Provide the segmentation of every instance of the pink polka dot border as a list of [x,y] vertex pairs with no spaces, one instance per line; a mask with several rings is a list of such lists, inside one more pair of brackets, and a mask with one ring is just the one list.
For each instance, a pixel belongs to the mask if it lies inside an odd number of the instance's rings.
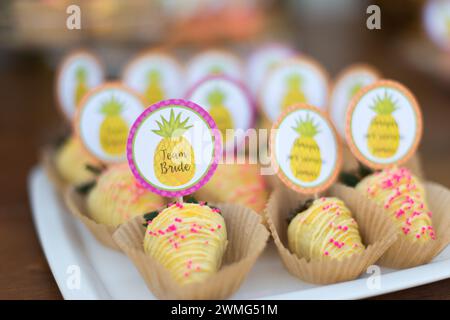
[[[139,183],[151,191],[164,197],[179,197],[191,194],[200,188],[211,179],[217,168],[222,150],[219,131],[216,124],[208,112],[194,102],[183,99],[170,99],[161,101],[150,106],[137,118],[130,130],[127,142],[127,158],[129,166],[133,174]],[[186,107],[193,110],[201,117],[202,117],[211,129],[211,133],[214,137],[214,156],[207,172],[197,183],[187,188],[174,191],[162,190],[157,188],[146,181],[144,177],[142,177],[136,166],[133,155],[133,143],[137,130],[147,118],[152,113],[160,109],[172,105]]]

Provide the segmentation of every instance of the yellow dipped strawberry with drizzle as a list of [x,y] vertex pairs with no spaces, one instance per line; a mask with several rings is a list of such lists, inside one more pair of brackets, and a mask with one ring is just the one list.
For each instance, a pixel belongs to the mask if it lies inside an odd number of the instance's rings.
[[204,203],[175,203],[158,213],[156,217],[149,221],[144,240],[144,251],[156,260],[169,271],[175,281],[181,285],[197,282],[201,282],[220,269],[222,258],[227,246],[227,233],[225,223],[219,209],[210,207]]
[[355,188],[382,206],[394,222],[401,234],[412,241],[425,242],[435,239],[435,233],[432,226],[431,213],[426,202],[425,190],[418,178],[413,175],[407,168],[389,168],[365,177]]
[[306,203],[307,209],[297,214],[291,221],[288,227],[288,241],[289,249],[300,257],[304,257],[308,260],[312,260],[324,258],[341,259],[363,251],[364,249],[359,232],[357,223],[352,217],[350,210],[346,207],[342,200],[332,197],[324,197],[315,200],[311,203],[312,200]]
[[200,199],[204,199],[208,201],[236,203],[250,208],[259,213],[263,213],[268,196],[268,192],[263,178],[260,173],[260,169],[258,165],[246,164],[224,164],[219,164],[212,178],[202,187],[196,193],[196,197]]
[[71,136],[56,153],[55,162],[56,169],[58,173],[66,183],[73,185],[79,185],[90,181],[95,178],[95,175],[87,169],[87,165],[97,166],[100,163],[96,159],[88,154],[83,147],[81,141]]
[[157,209],[165,204],[164,198],[151,192],[139,184],[134,177],[127,164],[125,163],[109,166],[99,177],[96,184],[87,196],[87,207],[90,216],[98,223],[110,226],[117,226],[131,218]]

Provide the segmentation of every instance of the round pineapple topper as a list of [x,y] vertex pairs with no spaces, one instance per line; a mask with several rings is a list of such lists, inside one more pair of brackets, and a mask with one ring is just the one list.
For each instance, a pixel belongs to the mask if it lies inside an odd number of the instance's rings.
[[288,46],[278,43],[268,43],[258,48],[253,52],[250,55],[247,61],[246,74],[246,78],[250,91],[256,96],[268,71],[275,67],[279,63],[295,55],[295,50]]
[[[224,147],[225,150],[233,150],[236,148],[235,137],[237,141],[237,146],[241,146],[244,142],[246,135],[246,131],[252,127],[254,123],[255,111],[255,106],[248,93],[246,88],[240,83],[226,76],[220,75],[218,76],[210,76],[201,81],[190,90],[187,95],[188,99],[204,107],[209,113],[214,120],[222,136],[223,141],[227,141]],[[226,139],[226,129],[233,129],[233,139]]]
[[189,88],[208,76],[215,75],[225,75],[236,80],[242,80],[243,76],[243,69],[241,62],[237,56],[229,52],[222,50],[211,49],[198,54],[189,61],[186,68],[187,84]]
[[128,86],[144,96],[148,105],[150,105],[168,98],[180,98],[183,94],[182,70],[180,64],[171,56],[161,51],[152,50],[142,53],[128,63],[124,70],[122,77],[122,81]]
[[363,88],[377,81],[380,77],[379,72],[371,66],[363,64],[354,64],[344,69],[338,76],[331,91],[329,113],[334,125],[341,137],[345,139],[346,113],[351,99]]
[[270,121],[275,122],[281,113],[293,105],[300,103],[307,103],[318,107],[324,110],[326,107],[328,95],[328,76],[322,66],[313,59],[301,56],[293,58],[279,64],[268,73],[260,91],[259,98],[264,113]]
[[423,10],[423,24],[426,31],[428,35],[434,43],[443,49],[450,51],[450,1],[446,0],[431,0],[427,1]]
[[211,178],[217,166],[221,152],[220,135],[213,119],[203,108],[191,101],[179,99],[169,99],[154,104],[145,110],[138,118],[133,125],[128,138],[127,153],[129,165],[136,179],[144,186],[154,192],[166,197],[178,197],[193,193]]
[[292,189],[300,193],[310,194],[317,193],[326,189],[336,180],[342,161],[342,147],[337,133],[331,122],[323,111],[318,108],[305,104],[297,104],[287,109],[274,124],[271,142],[270,146],[272,161],[281,180]]
[[355,156],[363,163],[373,168],[379,169],[403,163],[409,159],[417,149],[422,133],[422,115],[417,100],[409,90],[398,82],[387,80],[381,80],[361,90],[351,101],[346,118],[346,137],[348,145]]
[[126,162],[126,147],[129,130],[134,122],[145,108],[145,103],[142,97],[130,89],[119,83],[106,83],[90,91],[82,100],[75,116],[74,124],[76,136],[80,139],[85,149],[94,157],[105,163],[117,163]]
[[96,56],[89,52],[84,50],[74,52],[65,57],[63,61],[58,68],[56,80],[56,92],[57,104],[65,117],[71,122],[75,116],[76,110],[85,94],[91,89],[101,84],[104,80],[104,73],[103,68]]

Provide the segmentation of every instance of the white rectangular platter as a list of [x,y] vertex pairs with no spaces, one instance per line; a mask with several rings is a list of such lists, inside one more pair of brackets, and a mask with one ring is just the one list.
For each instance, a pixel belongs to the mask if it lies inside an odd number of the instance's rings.
[[[84,226],[68,213],[42,168],[37,167],[29,175],[29,191],[34,223],[44,252],[59,288],[65,299],[155,299],[133,265],[124,254],[112,250],[100,245]],[[378,286],[368,285],[368,278],[374,276],[366,274],[355,280],[332,285],[322,286],[305,283],[290,275],[283,266],[279,258],[274,244],[270,242],[239,290],[230,299],[358,299],[382,294],[421,285],[450,277],[450,245],[429,264],[405,270],[393,270],[382,268]]]

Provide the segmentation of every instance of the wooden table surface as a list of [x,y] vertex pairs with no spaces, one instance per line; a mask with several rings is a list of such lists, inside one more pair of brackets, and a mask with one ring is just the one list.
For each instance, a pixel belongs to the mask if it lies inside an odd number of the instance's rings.
[[[62,298],[40,246],[31,217],[27,188],[27,177],[30,170],[38,161],[38,155],[40,147],[50,140],[62,125],[53,100],[53,72],[37,54],[0,51],[0,145],[4,149],[0,158],[0,299],[58,299]],[[329,47],[339,48],[331,52],[324,46],[324,42],[306,38],[303,43],[307,52],[315,56],[334,74],[348,63],[359,61],[369,62],[381,70],[387,77],[400,80],[414,91],[422,105],[425,124],[425,131],[420,150],[426,175],[428,179],[450,187],[450,145],[449,141],[450,98],[448,86],[417,72],[403,61],[402,56],[392,49],[394,42],[376,42],[365,43],[350,52],[344,47],[350,44],[340,42],[338,35],[325,40]],[[377,297],[383,299],[450,299],[450,279]]]

